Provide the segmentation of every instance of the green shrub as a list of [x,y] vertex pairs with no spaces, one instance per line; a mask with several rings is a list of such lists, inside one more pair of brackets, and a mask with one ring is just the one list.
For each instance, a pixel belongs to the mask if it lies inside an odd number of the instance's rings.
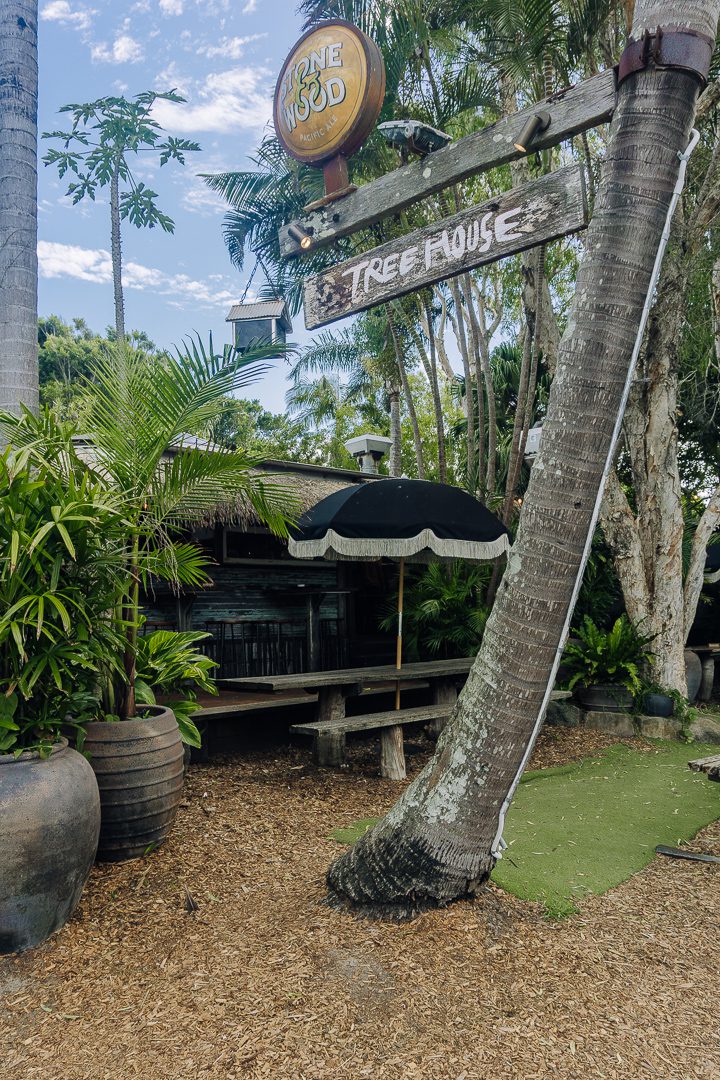
[[617,619],[609,631],[601,631],[587,614],[583,619],[581,627],[575,632],[576,640],[567,645],[562,665],[568,677],[567,686],[571,691],[575,686],[587,686],[601,684],[611,684],[625,687],[636,694],[642,690],[641,669],[652,660],[646,647],[653,638],[642,634],[625,614]]

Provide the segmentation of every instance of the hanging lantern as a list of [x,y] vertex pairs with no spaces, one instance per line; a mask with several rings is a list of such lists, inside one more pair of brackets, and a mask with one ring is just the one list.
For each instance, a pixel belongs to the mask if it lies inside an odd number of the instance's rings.
[[232,306],[225,320],[232,324],[232,343],[240,353],[244,353],[254,346],[273,344],[281,346],[276,356],[282,355],[282,349],[286,342],[287,334],[293,331],[285,300],[276,300],[237,304]]
[[538,453],[540,445],[542,433],[542,421],[541,421],[528,431],[524,453],[524,460],[528,465],[532,465]]

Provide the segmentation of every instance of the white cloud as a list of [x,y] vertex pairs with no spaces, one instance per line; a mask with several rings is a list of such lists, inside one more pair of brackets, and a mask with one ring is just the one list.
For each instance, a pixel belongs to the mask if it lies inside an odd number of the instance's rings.
[[261,129],[272,117],[272,103],[273,73],[263,68],[239,67],[208,75],[200,85],[184,91],[189,104],[179,105],[159,100],[154,111],[154,116],[161,126],[174,133],[203,132],[235,133],[242,129],[249,130]]
[[[167,274],[161,270],[130,261],[123,267],[123,284],[126,289],[143,290],[152,289],[157,295],[165,297],[171,306],[183,308],[193,305],[210,308],[235,302],[238,293],[227,287],[233,283],[219,275],[212,275],[212,282],[194,279],[185,274]],[[38,244],[38,254],[40,275],[45,278],[69,277],[84,281],[106,284],[112,281],[112,266],[110,253],[103,249],[89,249],[74,245],[40,240]]]
[[46,21],[59,23],[63,25],[73,26],[82,31],[88,30],[92,22],[92,18],[97,12],[93,9],[78,7],[73,9],[67,0],[51,0],[41,9],[40,18]]
[[162,13],[169,16],[178,16],[183,14],[183,0],[159,0],[159,6]]
[[257,0],[247,0],[247,2],[242,9],[241,15],[245,15],[253,13],[257,10]]
[[114,41],[111,48],[105,43],[92,44],[91,53],[93,61],[104,63],[134,63],[143,59],[143,50],[141,45],[128,34],[121,34]]
[[197,54],[211,59],[217,57],[221,57],[227,60],[239,60],[244,53],[244,46],[267,37],[267,33],[261,33],[241,37],[223,38],[215,45],[202,45],[197,48]]

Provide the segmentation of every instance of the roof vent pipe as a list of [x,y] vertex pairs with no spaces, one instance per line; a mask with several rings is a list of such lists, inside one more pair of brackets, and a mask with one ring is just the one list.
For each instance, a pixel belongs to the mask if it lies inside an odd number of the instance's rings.
[[351,439],[344,443],[345,447],[358,463],[361,472],[378,475],[378,464],[388,452],[392,444],[392,440],[386,437],[370,434],[365,434]]

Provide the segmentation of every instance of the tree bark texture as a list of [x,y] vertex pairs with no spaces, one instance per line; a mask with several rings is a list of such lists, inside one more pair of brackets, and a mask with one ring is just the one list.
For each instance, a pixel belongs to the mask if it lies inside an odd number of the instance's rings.
[[401,423],[400,402],[400,390],[396,385],[388,390],[390,418],[390,436],[392,441],[389,464],[389,474],[393,477],[400,477],[402,473]]
[[17,414],[21,403],[35,410],[38,404],[37,318],[37,104],[38,80],[37,51],[37,2],[0,0],[0,407]]
[[692,539],[689,565],[683,581],[683,550],[684,524],[678,456],[678,392],[679,348],[687,315],[687,298],[692,266],[706,244],[707,228],[720,211],[720,142],[719,138],[692,211],[676,212],[671,248],[666,259],[640,362],[624,420],[624,435],[632,476],[633,508],[615,476],[606,489],[602,518],[603,530],[613,555],[628,614],[652,639],[649,646],[653,659],[653,681],[685,695],[687,691],[684,652],[686,641],[695,617],[702,585],[707,541],[718,523],[718,492],[712,494]]
[[[602,181],[567,328],[561,346],[540,453],[534,465],[517,535],[479,653],[455,711],[438,742],[434,757],[386,816],[328,870],[330,899],[371,914],[400,918],[477,893],[494,865],[493,849],[501,809],[531,742],[563,631],[592,520],[658,246],[679,168],[678,153],[686,149],[699,85],[690,74],[649,69],[628,78],[620,88]],[[715,35],[720,0],[676,4],[661,8],[640,0],[633,37],[660,24],[680,25]]]
[[119,191],[119,178],[117,169],[111,180],[110,191],[111,226],[111,253],[113,277],[114,302],[116,337],[117,342],[123,342],[125,337],[125,324],[124,301],[122,282],[122,258],[120,220]]

